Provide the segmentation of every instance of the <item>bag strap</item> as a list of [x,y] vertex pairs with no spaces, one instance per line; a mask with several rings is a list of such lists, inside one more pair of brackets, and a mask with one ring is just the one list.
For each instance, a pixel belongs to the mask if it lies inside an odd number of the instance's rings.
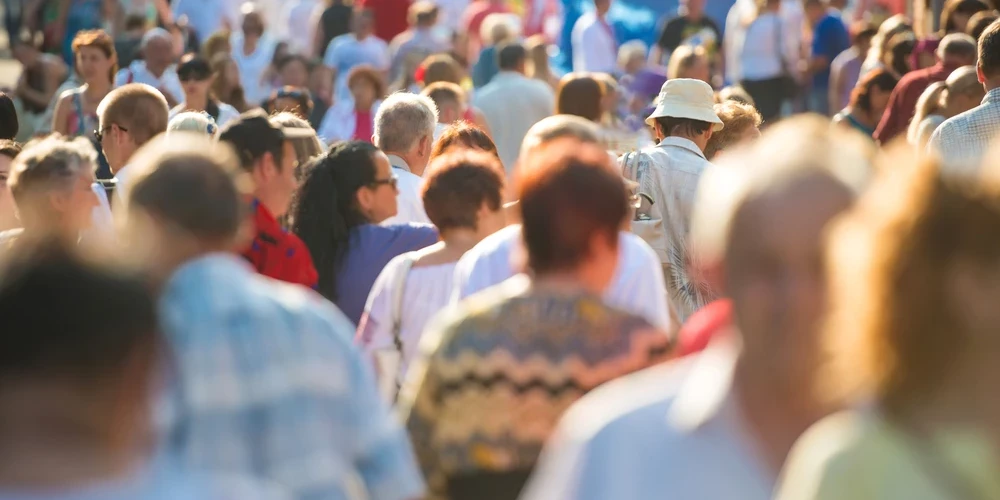
[[399,371],[402,367],[403,351],[403,344],[401,336],[402,314],[406,283],[408,275],[413,266],[423,254],[422,250],[404,254],[399,271],[392,283],[392,293],[390,309],[391,329],[393,344],[400,360],[396,367],[397,373],[393,374],[396,385],[396,389],[393,398],[393,403],[397,399],[401,386],[399,380]]

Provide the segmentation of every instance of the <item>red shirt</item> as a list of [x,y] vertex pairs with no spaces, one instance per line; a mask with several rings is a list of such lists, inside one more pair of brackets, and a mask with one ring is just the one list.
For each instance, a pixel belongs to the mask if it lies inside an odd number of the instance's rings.
[[265,276],[287,282],[304,285],[314,289],[318,282],[318,276],[308,249],[298,237],[284,230],[265,206],[255,199],[252,203],[256,233],[250,247],[242,254],[259,273]]
[[355,130],[352,139],[361,141],[370,142],[372,141],[373,133],[373,119],[370,111],[364,112],[355,111]]
[[679,344],[676,351],[678,356],[685,356],[700,352],[708,346],[712,339],[719,336],[732,326],[732,302],[727,299],[720,299],[710,303],[693,314],[682,327],[679,333]]
[[957,67],[945,66],[941,62],[928,68],[912,71],[902,77],[890,96],[889,102],[880,122],[873,136],[880,144],[886,144],[900,134],[905,133],[915,113],[916,105],[920,96],[932,83],[946,80],[951,73]]
[[374,14],[374,33],[378,38],[388,41],[407,30],[408,26],[407,14],[412,0],[359,0],[357,4],[359,7],[371,9]]

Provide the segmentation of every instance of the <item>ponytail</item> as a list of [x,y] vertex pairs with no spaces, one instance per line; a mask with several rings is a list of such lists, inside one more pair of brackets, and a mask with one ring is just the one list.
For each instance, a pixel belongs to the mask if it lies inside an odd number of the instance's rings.
[[928,87],[921,95],[917,103],[915,113],[907,131],[907,140],[911,143],[916,144],[918,138],[920,123],[931,114],[935,114],[940,112],[943,105],[943,100],[947,90],[947,84],[944,82],[935,82]]

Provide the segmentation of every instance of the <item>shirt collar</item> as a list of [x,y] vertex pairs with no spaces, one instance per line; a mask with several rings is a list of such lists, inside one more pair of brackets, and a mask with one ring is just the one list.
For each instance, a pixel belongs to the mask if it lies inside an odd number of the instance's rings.
[[398,156],[394,154],[388,154],[387,156],[389,160],[392,167],[401,169],[407,172],[412,172],[408,164],[405,160]]
[[257,231],[275,235],[280,235],[286,233],[278,223],[277,219],[264,204],[259,201],[258,199],[254,198],[251,205],[255,214],[255,222]]
[[987,92],[982,101],[981,104],[995,103],[1000,102],[1000,87],[991,90]]
[[670,146],[677,147],[688,150],[702,158],[707,160],[702,150],[691,140],[685,138],[674,136],[664,138],[659,144],[658,147]]
[[701,427],[710,421],[722,415],[726,408],[732,408],[735,403],[732,384],[735,366],[740,347],[739,339],[725,336],[714,342],[693,360],[694,364],[689,375],[681,387],[667,417],[675,427],[683,431],[691,432]]

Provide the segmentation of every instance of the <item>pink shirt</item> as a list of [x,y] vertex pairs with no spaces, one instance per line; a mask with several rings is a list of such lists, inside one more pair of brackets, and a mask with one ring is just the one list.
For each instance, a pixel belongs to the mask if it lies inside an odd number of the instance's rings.
[[358,140],[367,142],[371,142],[373,134],[373,119],[370,111],[365,112],[355,111],[355,131],[352,138],[354,140]]

